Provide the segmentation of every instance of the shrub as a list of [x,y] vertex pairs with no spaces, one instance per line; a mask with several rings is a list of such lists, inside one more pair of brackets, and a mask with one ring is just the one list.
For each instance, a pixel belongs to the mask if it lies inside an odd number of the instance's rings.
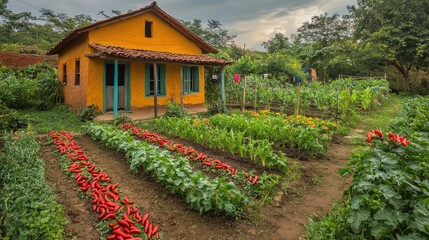
[[0,101],[0,130],[16,130],[18,129],[27,127],[29,120],[27,115],[22,115],[17,112],[13,110],[8,109],[5,104]]
[[83,122],[90,121],[92,121],[98,114],[96,110],[96,106],[95,105],[91,105],[89,106],[81,109],[78,116],[78,119]]
[[183,117],[188,115],[187,110],[185,109],[182,110],[180,105],[176,103],[172,102],[171,101],[168,105],[167,103],[167,109],[165,115],[165,116],[170,117]]

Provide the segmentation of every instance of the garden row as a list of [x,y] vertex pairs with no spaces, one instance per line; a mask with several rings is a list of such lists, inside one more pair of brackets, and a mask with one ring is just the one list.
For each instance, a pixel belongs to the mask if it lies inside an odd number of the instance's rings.
[[[323,83],[318,81],[305,84],[300,88],[299,101],[298,100],[298,87],[288,84],[282,84],[272,80],[268,81],[255,77],[249,77],[247,85],[251,87],[246,92],[246,106],[254,106],[256,102],[256,108],[279,108],[280,111],[292,110],[296,111],[298,102],[302,114],[306,115],[311,114],[315,111],[319,112],[321,116],[328,117],[333,117],[348,122],[350,118],[355,112],[360,110],[367,111],[381,103],[382,98],[389,92],[389,85],[388,81],[381,79],[358,80],[346,79],[335,80],[328,84]],[[231,103],[242,103],[243,89],[244,84],[240,82],[240,84],[229,84],[227,87],[227,101]]]
[[248,204],[249,200],[236,185],[225,176],[217,177],[213,179],[209,179],[200,171],[194,171],[189,162],[189,158],[147,142],[134,139],[131,132],[118,129],[108,125],[92,124],[86,127],[86,132],[94,139],[106,146],[114,149],[125,154],[126,157],[130,164],[130,169],[135,172],[142,170],[150,175],[173,194],[177,194],[184,197],[191,208],[201,213],[208,212],[213,212],[239,218]]
[[80,189],[85,195],[91,199],[92,206],[92,210],[98,213],[98,218],[101,222],[97,224],[98,228],[102,234],[107,240],[119,239],[150,239],[153,237],[159,238],[159,226],[151,223],[149,213],[141,214],[133,202],[121,193],[118,187],[119,183],[112,183],[110,177],[92,162],[84,152],[81,146],[75,141],[70,133],[59,131],[51,131],[50,135],[61,156],[60,160],[67,168],[65,171],[74,178]]
[[315,157],[324,155],[327,151],[333,135],[337,128],[337,125],[331,122],[315,118],[304,117],[299,115],[295,116],[288,116],[284,114],[276,113],[272,113],[268,111],[261,111],[257,113],[234,114],[230,115],[220,114],[207,118],[190,117],[184,118],[171,118],[163,117],[152,121],[150,125],[157,131],[171,136],[175,136],[198,143],[212,149],[222,150],[241,157],[246,158],[270,168],[274,167],[282,171],[287,174],[287,160],[283,153],[284,148]]
[[404,106],[404,112],[392,121],[391,128],[395,133],[385,133],[375,130],[367,133],[367,142],[370,146],[354,154],[348,167],[341,172],[346,175],[351,173],[354,177],[352,185],[345,195],[343,204],[336,207],[332,213],[326,216],[319,222],[314,222],[306,227],[311,239],[406,239],[421,240],[429,238],[429,97],[419,97],[408,101]]
[[[238,183],[247,183],[248,180],[251,186],[255,186],[267,184],[269,176],[270,175],[264,174],[262,176],[254,175],[252,174],[234,167],[218,159],[213,159],[207,155],[201,152],[199,152],[192,147],[186,146],[182,144],[169,140],[154,133],[144,130],[129,123],[127,123],[120,127],[126,130],[130,130],[131,135],[136,136],[140,139],[152,144],[155,144],[173,153],[178,153],[188,158],[197,162],[200,162],[204,169],[210,170],[214,170],[214,172],[220,172],[227,178],[231,181],[238,180]],[[266,189],[267,186],[260,187]]]

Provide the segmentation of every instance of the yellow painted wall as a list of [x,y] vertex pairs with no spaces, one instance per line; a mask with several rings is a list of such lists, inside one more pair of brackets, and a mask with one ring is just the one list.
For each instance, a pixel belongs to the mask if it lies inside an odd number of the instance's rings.
[[[195,43],[184,36],[177,30],[152,13],[144,13],[144,14],[107,25],[101,27],[90,31],[82,37],[68,44],[66,48],[59,55],[59,78],[62,79],[62,64],[67,61],[68,83],[65,87],[65,103],[74,108],[78,108],[94,104],[99,111],[103,111],[104,105],[103,85],[104,71],[104,60],[97,58],[89,58],[84,55],[96,52],[87,45],[92,42],[101,44],[131,48],[178,53],[193,54],[197,55],[202,54],[202,50]],[[130,69],[131,108],[140,108],[149,106],[153,106],[153,97],[145,97],[145,63],[137,61],[128,61]],[[158,97],[158,104],[163,105],[167,104],[169,99],[173,97],[175,102],[180,103],[180,75],[182,64],[166,64],[166,97]],[[184,104],[200,104],[204,103],[204,68],[200,66],[200,92],[187,95],[184,96]],[[74,86],[74,62],[76,58],[80,58],[81,62],[81,82],[80,86]],[[152,38],[144,38],[144,26],[146,21],[153,21],[152,30]]]
[[[148,12],[137,16],[119,21],[90,31],[89,36],[89,41],[107,45],[119,46],[129,48],[177,53],[194,54],[202,54],[202,50],[198,47],[196,43],[190,40],[181,33],[155,14]],[[145,21],[149,21],[153,22],[152,27],[152,38],[145,38]]]
[[[84,55],[90,51],[87,42],[87,34],[83,34],[80,38],[76,39],[71,43],[64,50],[59,53],[58,64],[58,75],[61,82],[63,81],[63,64],[66,63],[67,75],[67,84],[63,87],[64,99],[65,104],[73,108],[79,108],[87,106],[86,102],[87,92],[87,87],[89,79],[88,76],[88,63],[89,59]],[[78,57],[80,60],[80,85],[75,85],[75,62]]]

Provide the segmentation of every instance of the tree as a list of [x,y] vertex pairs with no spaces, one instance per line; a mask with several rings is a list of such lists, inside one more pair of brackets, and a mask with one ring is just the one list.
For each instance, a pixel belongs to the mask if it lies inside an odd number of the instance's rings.
[[330,16],[326,13],[318,16],[313,16],[310,22],[305,22],[297,31],[300,38],[307,42],[316,42],[320,44],[322,48],[330,46],[334,42],[343,40],[351,37],[351,23],[347,19],[343,19],[336,13]]
[[193,19],[193,21],[180,21],[185,26],[191,31],[203,39],[208,43],[217,48],[227,47],[233,45],[236,35],[229,35],[229,31],[222,27],[222,25],[219,21],[213,20],[208,20],[206,29],[203,27],[201,20]]
[[429,63],[429,1],[415,0],[404,1],[400,0],[358,0],[356,5],[348,6],[350,17],[354,19],[356,29],[355,34],[356,38],[365,43],[371,44],[378,49],[379,58],[384,60],[388,64],[396,68],[402,77],[406,86],[410,76],[410,71],[414,69],[418,70],[423,68],[427,70]]
[[316,67],[322,79],[328,79],[338,76],[336,71],[332,72],[329,70],[336,68],[330,68],[330,65],[335,58],[341,53],[341,42],[351,38],[352,33],[351,30],[353,29],[352,22],[348,19],[341,18],[337,13],[330,16],[326,13],[317,16],[313,16],[310,22],[305,22],[298,30],[297,38],[295,41],[295,45],[300,41],[301,46],[298,52],[305,65],[309,66]]
[[274,37],[267,41],[265,41],[260,45],[263,46],[265,50],[266,49],[268,53],[272,53],[286,49],[290,47],[289,39],[284,35],[281,33],[276,33]]
[[33,16],[30,12],[26,12],[14,13],[10,10],[7,7],[8,0],[0,0],[0,44],[14,44],[30,46],[36,46],[40,49],[47,50],[55,44],[66,34],[73,29],[90,23],[94,21],[90,16],[82,14],[73,17],[69,17],[65,14],[61,13],[56,13],[51,10],[42,8],[40,11],[41,15],[38,17]]

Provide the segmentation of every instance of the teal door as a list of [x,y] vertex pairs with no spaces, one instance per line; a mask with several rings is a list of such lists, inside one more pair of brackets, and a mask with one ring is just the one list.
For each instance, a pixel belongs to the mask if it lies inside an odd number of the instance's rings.
[[[129,90],[129,65],[124,63],[119,63],[118,66],[118,109],[123,110],[130,110],[129,101],[130,97]],[[105,62],[104,73],[104,110],[107,111],[113,110],[114,81],[114,62]]]

